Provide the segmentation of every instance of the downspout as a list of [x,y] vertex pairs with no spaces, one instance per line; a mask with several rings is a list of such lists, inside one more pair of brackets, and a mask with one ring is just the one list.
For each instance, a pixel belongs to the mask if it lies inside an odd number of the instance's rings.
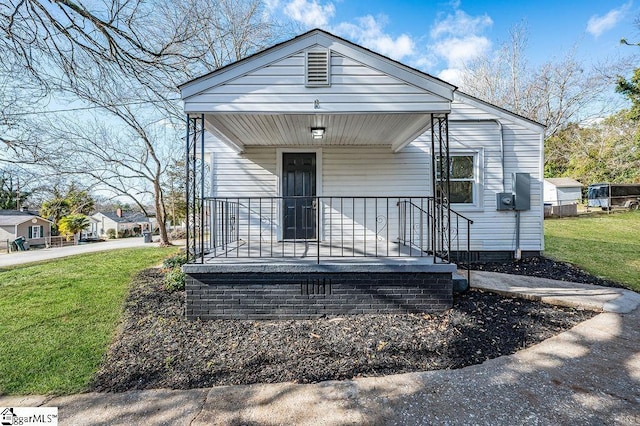
[[504,142],[503,127],[500,121],[496,119],[489,120],[494,122],[497,124],[499,131],[500,144],[501,166],[502,188],[502,192],[505,192],[505,186],[506,188],[505,179],[505,163],[504,146]]
[[[506,191],[505,161],[503,127],[500,121],[496,119],[492,119],[497,125],[499,129],[500,139],[501,170],[502,180],[502,192]],[[515,210],[515,231],[516,233],[515,238],[515,242],[514,257],[517,261],[521,259],[520,239],[520,211]],[[512,194],[514,190],[512,181]]]

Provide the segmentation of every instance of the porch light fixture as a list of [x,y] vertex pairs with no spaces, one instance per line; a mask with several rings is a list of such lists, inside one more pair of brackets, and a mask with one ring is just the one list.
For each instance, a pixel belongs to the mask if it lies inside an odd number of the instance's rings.
[[314,139],[321,139],[324,137],[325,129],[324,127],[318,127],[316,128],[311,128],[311,132],[313,140]]

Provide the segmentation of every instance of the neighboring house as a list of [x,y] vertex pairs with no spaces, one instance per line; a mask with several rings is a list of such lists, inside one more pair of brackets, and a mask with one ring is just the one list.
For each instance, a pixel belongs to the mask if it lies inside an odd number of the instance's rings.
[[[539,254],[543,248],[543,215],[542,186],[544,126],[463,93],[451,84],[321,30],[313,30],[180,86],[188,121],[188,249],[192,262],[187,265],[187,316],[204,318],[310,316],[345,312],[333,298],[346,296],[347,312],[438,310],[450,306],[453,259],[488,259]],[[242,290],[240,273],[260,272],[261,302],[254,311],[246,307],[255,291]],[[203,300],[220,294],[249,311],[225,311]],[[393,291],[417,278],[432,290],[418,292],[418,298],[401,296],[414,290]],[[241,298],[236,300],[222,289],[233,276]],[[279,284],[282,298],[268,296],[270,278]],[[319,295],[323,302],[299,302],[300,295]],[[392,283],[389,295],[376,296],[385,283]],[[376,282],[372,273],[395,274]],[[360,273],[368,277],[359,288]],[[188,295],[203,294],[198,301]]]
[[116,238],[127,232],[132,234],[147,230],[150,230],[150,221],[143,213],[122,211],[120,208],[114,212],[98,212],[92,215],[93,220],[90,227],[90,232],[102,237],[107,236],[108,229],[113,229],[116,233]]
[[569,178],[546,178],[544,181],[544,203],[554,206],[559,206],[579,203],[582,199],[582,184],[576,180]]
[[101,223],[99,220],[92,216],[86,216],[89,221],[89,227],[81,231],[80,236],[80,240],[87,240],[96,239],[100,237],[99,230]]
[[41,245],[48,245],[50,242],[52,222],[39,216],[37,212],[10,210],[0,210],[0,241],[3,247],[7,241],[11,242],[20,236],[24,237],[28,246]]

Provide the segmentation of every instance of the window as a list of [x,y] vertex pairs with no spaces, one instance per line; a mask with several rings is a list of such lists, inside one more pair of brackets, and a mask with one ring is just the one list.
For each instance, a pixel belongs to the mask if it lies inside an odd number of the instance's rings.
[[306,51],[305,58],[306,86],[317,87],[330,86],[330,51],[327,49],[311,49]]
[[[476,184],[477,180],[475,164],[475,154],[450,154],[449,176],[450,186],[450,204],[475,204],[476,200]],[[439,161],[439,157],[437,157],[435,162]],[[437,175],[438,181],[441,177]],[[438,171],[436,163],[436,173]]]
[[43,226],[37,225],[35,226],[30,226],[29,229],[29,238],[31,239],[35,239],[42,238],[43,236]]

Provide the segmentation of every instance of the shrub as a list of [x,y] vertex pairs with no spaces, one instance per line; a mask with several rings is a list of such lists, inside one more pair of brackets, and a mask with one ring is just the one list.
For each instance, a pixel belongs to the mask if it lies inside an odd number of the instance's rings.
[[116,237],[116,233],[115,229],[111,228],[110,228],[106,230],[106,234],[108,239],[113,239]]
[[181,268],[182,267],[174,267],[166,272],[164,277],[163,282],[165,290],[172,292],[175,291],[181,291],[185,289],[185,275]]
[[183,252],[169,257],[164,260],[163,263],[164,268],[170,269],[177,268],[181,267],[183,265],[187,262],[186,253]]
[[186,239],[186,231],[182,229],[174,229],[170,232],[169,237],[172,240]]

